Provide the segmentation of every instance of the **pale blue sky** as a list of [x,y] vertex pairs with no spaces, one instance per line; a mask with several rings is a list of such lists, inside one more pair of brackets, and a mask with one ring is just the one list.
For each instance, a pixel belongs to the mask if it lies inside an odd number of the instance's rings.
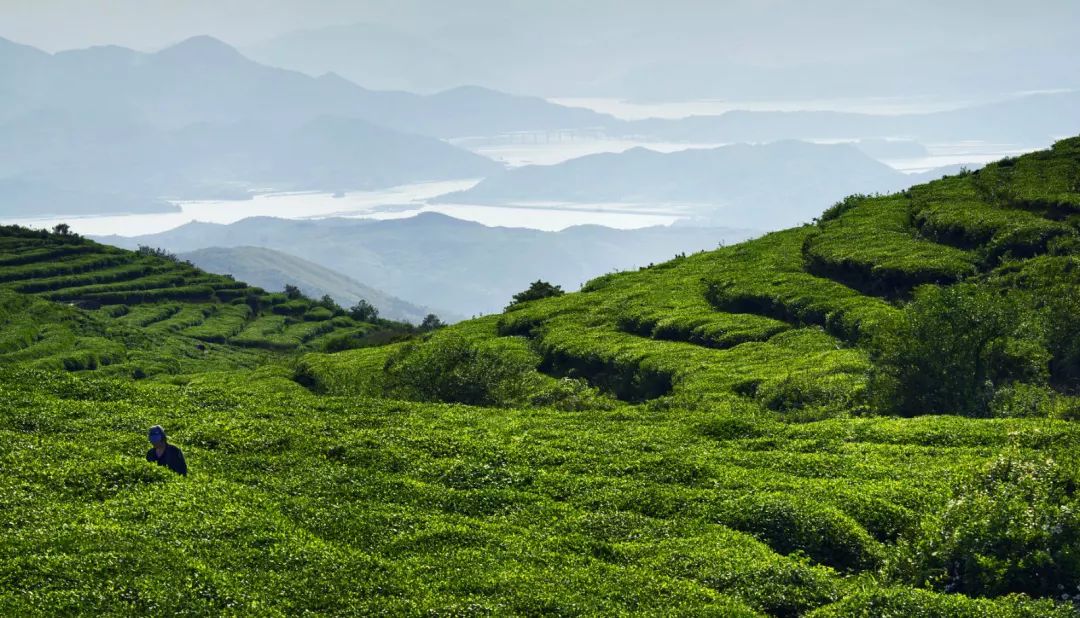
[[[1062,39],[1080,32],[1080,3],[1075,0],[837,0],[265,0],[0,0],[0,36],[52,51],[99,44],[117,44],[150,51],[194,34],[209,34],[243,47],[292,30],[364,21],[391,25],[398,30],[415,29],[415,35],[444,28],[474,26],[533,30],[555,38],[588,36],[606,30],[678,34],[696,46],[760,56],[796,48],[802,53],[842,54],[847,42],[873,54],[876,48],[902,50],[904,46],[965,49]],[[817,41],[808,51],[808,40]]]

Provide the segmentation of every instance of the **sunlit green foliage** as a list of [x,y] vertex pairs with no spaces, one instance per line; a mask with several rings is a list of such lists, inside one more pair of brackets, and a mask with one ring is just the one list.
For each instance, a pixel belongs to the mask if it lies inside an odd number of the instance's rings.
[[[493,613],[659,613],[794,616],[817,608],[878,606],[869,575],[897,537],[914,534],[921,517],[940,511],[953,496],[950,478],[990,461],[1011,442],[1027,453],[1050,442],[1068,448],[1080,447],[1080,432],[1071,423],[950,418],[836,420],[798,425],[747,409],[680,412],[476,408],[314,395],[287,379],[287,371],[267,370],[193,376],[175,385],[25,372],[0,375],[0,457],[6,473],[0,480],[6,532],[0,542],[0,605],[8,615],[39,611],[252,613],[349,612],[449,612],[467,605]],[[186,453],[192,475],[180,479],[142,461],[146,426],[161,422]],[[965,608],[970,601],[893,588],[888,603]],[[970,605],[1005,616],[1046,615],[1052,605],[987,600]]]
[[942,511],[926,518],[918,530],[900,543],[895,567],[899,574],[915,584],[976,596],[998,596],[1010,593],[1020,593],[1068,599],[1080,598],[1080,496],[1076,493],[1080,482],[1075,456],[1060,464],[1048,455],[1043,460],[1029,460],[1011,451],[997,459],[958,490]]
[[879,407],[907,415],[926,413],[957,413],[973,416],[987,416],[990,412],[990,405],[999,389],[1019,382],[1045,384],[1051,355],[1047,348],[1043,318],[1022,300],[1021,291],[1005,296],[993,289],[964,284],[946,288],[931,286],[922,288],[891,329],[878,339],[879,351],[876,367]]
[[[1076,452],[1080,447],[1080,340],[1075,206],[1080,190],[1080,138],[895,196],[854,196],[810,225],[632,272],[606,274],[573,293],[520,302],[504,313],[437,329],[362,320],[295,292],[271,294],[157,255],[109,249],[69,235],[0,227],[0,615],[187,613],[205,615],[603,615],[1029,617],[1076,615],[1078,545]],[[146,427],[161,423],[186,454],[192,474],[182,479],[144,461]]]
[[804,249],[807,259],[807,268],[813,273],[834,278],[866,293],[891,297],[903,296],[917,285],[927,283],[951,283],[976,273],[976,260],[970,253],[919,238],[910,226],[909,199],[901,195],[880,198],[867,198],[831,223],[825,224],[821,232],[808,236]]

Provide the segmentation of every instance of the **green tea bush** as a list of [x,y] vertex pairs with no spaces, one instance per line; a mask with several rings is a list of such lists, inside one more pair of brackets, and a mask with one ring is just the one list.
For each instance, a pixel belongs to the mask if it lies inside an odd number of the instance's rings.
[[181,331],[183,335],[209,342],[224,343],[231,337],[239,333],[252,316],[252,310],[245,304],[214,307],[210,316],[200,324],[186,328]]
[[320,306],[312,307],[312,308],[303,314],[303,319],[307,321],[322,321],[329,320],[335,316],[333,310]]
[[808,235],[803,244],[807,272],[833,279],[868,294],[890,298],[906,297],[915,286],[928,283],[953,283],[976,273],[976,256],[968,252],[919,238],[909,222],[909,200],[900,195],[865,200],[821,228],[820,233]]
[[1047,455],[1032,457],[1011,450],[996,459],[977,475],[957,487],[943,510],[929,515],[914,535],[901,540],[890,568],[897,577],[915,585],[975,596],[998,596],[1015,593],[1064,599],[1080,598],[1080,476],[1075,459],[1060,462]]
[[861,591],[833,604],[822,607],[806,614],[807,618],[1069,618],[1075,616],[1075,612],[1070,604],[1056,604],[1051,601],[1033,601],[1022,596],[1004,598],[999,600],[973,599],[957,594],[941,594],[924,590],[905,588],[888,588]]
[[447,335],[407,344],[387,360],[385,368],[385,389],[388,395],[417,401],[462,403],[485,406],[507,406],[527,402],[537,387],[535,368],[538,358],[493,346],[478,346],[459,336]]
[[831,576],[831,570],[811,563],[804,557],[776,555],[764,544],[748,535],[721,527],[691,542],[681,539],[664,539],[654,543],[634,542],[615,544],[617,551],[627,557],[644,562],[660,572],[672,572],[700,583],[718,592],[734,595],[747,601],[752,607],[771,616],[792,617],[801,615],[808,610],[836,600],[841,596],[841,588]]
[[717,505],[712,515],[718,522],[735,529],[752,534],[781,554],[802,552],[817,562],[842,570],[857,571],[876,567],[884,557],[882,547],[857,522],[834,507],[787,494],[752,494]]
[[1050,374],[1055,385],[1061,389],[1074,394],[1080,394],[1080,289],[1075,285],[1065,285],[1050,289],[1048,295],[1048,347],[1052,357],[1050,363]]
[[605,410],[614,408],[616,403],[612,398],[606,397],[597,389],[591,386],[584,379],[564,378],[552,380],[548,386],[538,386],[538,391],[531,395],[530,404],[537,406],[550,406],[560,410],[572,411],[585,410]]
[[831,375],[822,375],[818,373],[789,374],[762,382],[755,388],[755,398],[768,409],[785,413],[790,417],[795,417],[795,413],[810,414],[818,413],[823,417],[842,413],[865,412],[867,407],[865,378],[847,373],[839,373]]
[[287,302],[273,304],[272,310],[275,314],[294,316],[300,316],[307,312],[311,306],[311,302],[306,299],[300,298],[285,301]]

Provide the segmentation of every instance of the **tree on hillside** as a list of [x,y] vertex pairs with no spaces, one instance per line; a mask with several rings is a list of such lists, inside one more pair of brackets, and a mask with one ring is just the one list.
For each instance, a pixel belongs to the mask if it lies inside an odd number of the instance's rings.
[[446,326],[436,314],[428,314],[423,320],[419,326],[419,330],[424,332],[436,330]]
[[959,414],[969,416],[986,416],[990,414],[990,404],[998,390],[1015,382],[1047,383],[1050,357],[1045,341],[1045,323],[1041,316],[1029,310],[1016,291],[1008,295],[971,285],[960,284],[948,287],[926,286],[917,291],[914,299],[904,310],[895,324],[883,331],[877,342],[874,388],[879,407],[904,415],[929,414]]
[[329,295],[325,295],[315,303],[320,306],[329,310],[336,315],[343,315],[345,312],[343,308]]
[[63,223],[59,223],[52,228],[52,233],[63,236],[67,236],[72,235],[69,224]]
[[1080,292],[1075,285],[1061,285],[1048,290],[1046,303],[1048,312],[1048,348],[1052,355],[1050,366],[1051,379],[1060,390],[1073,394],[1080,394],[1080,322],[1077,318],[1080,314]]
[[177,263],[182,263],[178,256],[164,249],[145,245],[139,245],[137,249],[137,253],[144,256],[154,257],[168,260]]
[[529,288],[524,291],[514,295],[511,303],[508,308],[526,302],[545,298],[561,296],[565,293],[561,286],[555,285],[541,280],[537,280],[531,284]]
[[300,289],[296,286],[291,284],[286,284],[284,287],[284,292],[287,298],[291,300],[301,299],[302,293]]
[[361,322],[375,322],[378,318],[379,312],[375,307],[364,299],[360,299],[349,311],[349,315],[355,320]]

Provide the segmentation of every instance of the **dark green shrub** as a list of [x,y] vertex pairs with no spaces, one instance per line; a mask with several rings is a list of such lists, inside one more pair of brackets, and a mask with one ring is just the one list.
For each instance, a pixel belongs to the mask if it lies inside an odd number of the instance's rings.
[[365,300],[361,299],[351,308],[348,313],[350,317],[359,322],[365,322],[372,323],[378,320],[379,311],[374,306]]
[[830,221],[838,218],[871,197],[869,195],[861,194],[853,194],[834,204],[825,210],[818,218],[814,219],[814,223],[821,226]]
[[1071,393],[1080,394],[1080,290],[1075,286],[1061,286],[1050,291],[1048,313],[1048,346],[1052,356],[1050,363],[1050,372],[1053,383],[1061,389]]
[[536,386],[535,359],[491,347],[478,346],[455,334],[408,344],[386,361],[384,389],[389,396],[428,402],[446,402],[488,406],[505,406],[526,402]]
[[1000,388],[996,392],[990,404],[990,412],[993,417],[1010,418],[1035,417],[1045,417],[1051,415],[1057,398],[1055,393],[1047,386],[1017,383],[1012,385]]
[[328,310],[335,316],[345,315],[345,310],[329,295],[325,295],[315,302],[315,304]]
[[304,298],[301,290],[297,286],[290,284],[286,284],[284,287],[284,293],[289,300],[296,300]]
[[750,495],[721,504],[714,515],[720,523],[755,536],[781,554],[804,553],[817,562],[842,570],[856,571],[875,568],[882,558],[881,546],[853,519],[833,507],[786,494]]
[[973,599],[959,595],[947,595],[924,590],[904,588],[891,588],[860,591],[838,602],[825,606],[806,614],[807,618],[1061,618],[1076,616],[1070,605],[1057,605],[1049,601],[1035,601],[1022,597],[1009,597],[997,600]]
[[446,326],[446,325],[436,314],[428,314],[422,321],[418,328],[419,331],[426,332],[437,330]]
[[1020,300],[1020,291],[1005,295],[993,290],[964,284],[945,288],[928,285],[917,290],[915,298],[889,327],[883,329],[875,343],[875,374],[872,385],[878,408],[906,415],[941,413],[955,413],[970,416],[987,416],[996,390],[1020,380],[1041,383],[1046,382],[1050,353],[1046,350],[1043,319]]
[[560,286],[549,283],[541,280],[537,280],[531,284],[529,288],[524,291],[514,295],[511,303],[508,308],[513,307],[522,303],[545,298],[561,296],[565,293]]
[[927,517],[913,536],[902,538],[890,568],[895,575],[915,585],[975,596],[997,596],[1013,593],[1058,598],[1080,594],[1080,498],[1077,494],[1080,478],[1074,463],[1062,464],[1047,456],[1037,459],[1023,457],[1015,450],[1001,456],[972,478],[955,489],[953,497],[939,514]]

